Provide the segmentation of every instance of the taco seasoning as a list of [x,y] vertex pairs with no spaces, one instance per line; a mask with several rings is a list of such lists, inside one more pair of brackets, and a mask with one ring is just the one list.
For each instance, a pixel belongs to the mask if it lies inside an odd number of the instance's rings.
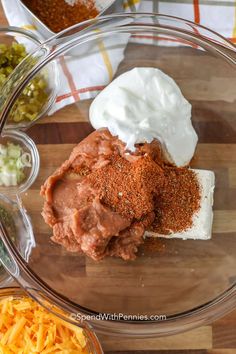
[[164,171],[164,183],[160,192],[155,198],[154,206],[155,215],[155,219],[150,229],[150,230],[159,234],[166,235],[173,233],[182,232],[192,227],[193,221],[193,215],[198,212],[200,207],[201,193],[199,184],[195,172],[187,167],[181,168],[165,166]]
[[84,21],[94,18],[98,15],[98,11],[96,8],[94,0],[88,0],[86,1],[80,0],[23,0],[24,4],[49,28],[53,31],[57,33],[71,26]]

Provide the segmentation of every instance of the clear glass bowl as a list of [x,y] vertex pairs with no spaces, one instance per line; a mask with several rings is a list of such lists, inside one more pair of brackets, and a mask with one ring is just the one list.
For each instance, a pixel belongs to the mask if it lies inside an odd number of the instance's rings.
[[[0,208],[3,208],[12,218],[14,222],[13,231],[14,229],[14,235],[9,235],[10,239],[14,238],[13,242],[16,248],[21,255],[24,260],[28,261],[33,247],[35,247],[35,243],[34,236],[31,224],[30,219],[22,205],[20,200],[17,196],[15,200],[10,199],[4,195],[0,193]],[[13,259],[10,258],[6,249],[1,241],[0,247],[1,251],[1,263],[3,263],[8,272],[7,273],[2,264],[0,266],[0,288],[7,286],[13,279],[9,274],[13,275],[17,279],[19,274],[18,267]],[[6,224],[3,222],[4,226]]]
[[[0,138],[0,144],[6,145],[8,142],[20,145],[25,152],[30,153],[31,157],[31,167],[24,168],[25,178],[18,186],[0,186],[0,206],[6,209],[13,217],[16,229],[16,235],[15,244],[24,259],[28,260],[30,252],[35,245],[35,243],[30,220],[21,202],[19,194],[25,192],[34,182],[38,175],[40,162],[39,161],[39,154],[35,144],[27,135],[19,131],[7,131]],[[9,274],[15,270],[6,272],[1,264],[0,271],[0,287],[4,287],[10,283],[13,279]],[[7,253],[6,249],[4,253]]]
[[[88,322],[101,332],[142,337],[172,334],[211,322],[236,307],[236,197],[236,162],[235,158],[236,144],[236,61],[235,46],[216,33],[187,21],[168,16],[141,14],[128,14],[101,18],[71,28],[45,42],[33,53],[34,65],[29,69],[27,60],[20,65],[21,78],[15,70],[8,85],[18,82],[11,93],[5,86],[0,99],[2,110],[0,128],[4,125],[13,104],[29,80],[53,62],[59,66],[62,58],[70,69],[73,61],[72,78],[81,80],[79,90],[72,86],[64,87],[64,96],[59,98],[57,104],[67,98],[72,105],[56,113],[30,129],[28,133],[37,143],[41,160],[39,177],[26,193],[21,195],[22,202],[31,217],[36,244],[27,263],[8,238],[3,237],[5,246],[18,268],[17,280],[28,293],[40,302],[46,299],[68,313],[76,321],[76,313],[85,314]],[[40,187],[44,181],[70,154],[72,147],[92,131],[89,121],[89,106],[94,96],[116,76],[137,66],[150,66],[159,68],[176,80],[184,95],[192,104],[192,120],[199,137],[199,143],[191,167],[214,170],[216,177],[213,233],[210,241],[164,240],[162,251],[145,243],[135,261],[127,262],[117,259],[108,258],[100,262],[95,262],[88,258],[70,253],[50,241],[51,231],[45,224],[41,215],[43,201],[39,194]],[[111,319],[94,317],[97,313],[134,315],[126,321],[122,315]],[[147,320],[141,320],[140,314],[147,316]]]
[[[103,351],[99,342],[94,332],[88,327],[90,326],[84,326],[84,336],[85,334],[87,340],[87,344],[86,348],[88,353],[91,354],[103,354]],[[19,299],[27,297],[27,293],[24,292],[21,288],[15,287],[7,287],[9,288],[4,288],[0,289],[0,300],[10,297],[14,299]]]
[[[48,112],[55,101],[57,94],[58,81],[59,79],[56,65],[52,61],[52,63],[48,65],[47,69],[42,70],[40,74],[42,78],[46,81],[47,85],[47,93],[48,97],[42,105],[41,110],[38,115],[33,121],[27,120],[16,123],[9,119],[5,126],[4,130],[15,129],[26,129],[32,125],[37,120]],[[13,42],[17,42],[24,45],[26,49],[27,53],[32,53],[41,43],[41,38],[36,35],[30,31],[15,27],[4,27],[0,28],[0,44],[5,44],[9,47]],[[16,75],[12,81],[11,78],[11,74],[9,77],[10,86],[9,87],[6,82],[5,88],[8,90],[9,94],[12,90],[12,89],[16,84]],[[28,69],[33,66],[36,62],[31,56],[30,59],[26,60],[24,64],[28,66]],[[17,70],[17,76],[18,78],[22,77],[23,73],[21,70]]]
[[24,168],[25,178],[19,185],[15,186],[0,186],[0,192],[9,196],[25,192],[25,191],[31,187],[37,177],[39,170],[40,163],[39,154],[36,146],[32,139],[28,137],[25,133],[21,132],[22,131],[6,130],[0,138],[0,144],[7,145],[7,143],[12,143],[21,147],[23,151],[30,154],[31,158],[31,167]]

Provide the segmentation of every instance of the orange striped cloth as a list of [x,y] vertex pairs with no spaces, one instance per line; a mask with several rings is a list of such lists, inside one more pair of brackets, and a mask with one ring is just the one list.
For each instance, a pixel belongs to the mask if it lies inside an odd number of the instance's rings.
[[[72,55],[61,56],[57,61],[57,67],[59,74],[60,81],[58,87],[58,94],[57,99],[50,112],[53,113],[67,105],[74,103],[80,100],[92,98],[106,85],[111,81],[118,67],[124,56],[124,51],[129,39],[129,35],[123,35],[118,38],[116,36],[97,40],[93,42],[93,46],[89,43],[74,49]],[[18,0],[1,0],[6,16],[10,25],[30,30],[42,38],[44,33],[36,23],[26,15],[27,13]],[[114,12],[129,12],[138,10],[139,0],[121,0],[116,2],[112,9]],[[29,42],[22,38],[18,40],[25,44],[29,52],[32,48]],[[96,4],[100,4],[109,3],[109,0],[96,0]]]
[[148,12],[154,12],[183,18],[205,26],[219,33],[233,42],[236,43],[236,0],[142,0],[139,11]]

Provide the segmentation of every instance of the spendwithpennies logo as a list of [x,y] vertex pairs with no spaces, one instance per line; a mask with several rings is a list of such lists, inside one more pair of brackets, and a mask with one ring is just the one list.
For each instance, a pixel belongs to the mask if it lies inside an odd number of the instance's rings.
[[78,314],[72,313],[70,315],[70,319],[76,321],[80,322],[87,321],[98,321],[96,320],[105,321],[156,321],[164,321],[168,318],[167,317],[166,315],[151,315],[149,316],[145,314],[129,315],[121,313],[104,314],[88,315],[77,313]]

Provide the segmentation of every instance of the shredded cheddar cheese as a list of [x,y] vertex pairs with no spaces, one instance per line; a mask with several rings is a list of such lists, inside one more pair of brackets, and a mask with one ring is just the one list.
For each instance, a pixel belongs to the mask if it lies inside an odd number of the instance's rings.
[[81,328],[72,325],[58,318],[29,298],[26,297],[17,299],[12,297],[10,297],[0,300],[0,354],[52,354],[56,353],[61,354],[88,354],[86,347],[86,338]]

